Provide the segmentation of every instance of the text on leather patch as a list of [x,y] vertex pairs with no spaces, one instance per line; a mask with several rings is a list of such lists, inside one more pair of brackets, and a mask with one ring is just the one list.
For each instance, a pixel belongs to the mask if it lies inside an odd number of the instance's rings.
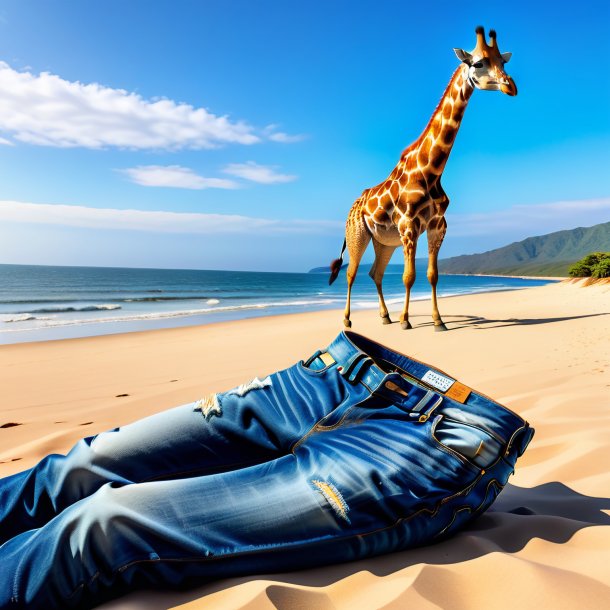
[[455,380],[451,378],[431,370],[428,370],[425,374],[421,379],[422,381],[443,392],[447,392],[447,391],[455,382]]

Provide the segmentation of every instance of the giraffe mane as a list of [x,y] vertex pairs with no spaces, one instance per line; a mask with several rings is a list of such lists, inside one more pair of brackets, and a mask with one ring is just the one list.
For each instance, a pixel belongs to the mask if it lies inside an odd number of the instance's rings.
[[454,84],[458,74],[461,70],[463,66],[459,65],[456,69],[453,74],[428,122],[426,126],[417,139],[404,149],[401,154],[401,160],[412,150],[420,145],[423,139],[430,129],[435,118],[442,106],[443,101]]

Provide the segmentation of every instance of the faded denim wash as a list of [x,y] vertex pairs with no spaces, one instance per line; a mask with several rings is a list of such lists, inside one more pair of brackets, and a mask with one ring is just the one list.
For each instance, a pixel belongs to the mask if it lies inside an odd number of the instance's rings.
[[509,410],[436,369],[350,332],[342,332],[327,349],[265,378],[79,441],[67,456],[49,455],[32,469],[0,480],[0,608],[54,608],[89,607],[140,587],[193,585],[228,576],[296,569],[363,558],[436,541],[452,533],[489,507],[504,485],[534,432],[525,421]]

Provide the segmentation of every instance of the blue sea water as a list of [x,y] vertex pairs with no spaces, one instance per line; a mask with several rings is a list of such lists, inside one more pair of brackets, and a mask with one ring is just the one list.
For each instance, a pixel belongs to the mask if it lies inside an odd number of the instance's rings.
[[[0,344],[96,335],[166,327],[182,326],[245,318],[344,307],[346,284],[344,271],[332,286],[328,286],[328,275],[320,273],[290,273],[118,268],[0,265]],[[547,280],[452,275],[439,277],[439,296],[515,289],[546,284]],[[368,267],[362,266],[352,294],[352,308],[377,308],[376,287],[367,275]],[[384,279],[384,292],[389,309],[399,309],[405,297],[401,274],[388,272]],[[418,261],[418,275],[412,294],[413,299],[430,299],[430,289],[426,279],[425,261]]]

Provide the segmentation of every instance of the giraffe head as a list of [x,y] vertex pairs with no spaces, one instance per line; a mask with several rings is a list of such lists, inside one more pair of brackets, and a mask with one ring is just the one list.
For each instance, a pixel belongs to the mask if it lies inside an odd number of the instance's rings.
[[490,30],[489,34],[489,44],[487,44],[483,27],[479,25],[476,29],[477,41],[475,49],[470,53],[461,49],[454,49],[458,59],[468,66],[468,79],[475,87],[484,90],[499,90],[508,95],[513,96],[517,94],[517,88],[513,80],[506,72],[504,67],[511,57],[512,53],[500,53],[496,39],[496,31]]

